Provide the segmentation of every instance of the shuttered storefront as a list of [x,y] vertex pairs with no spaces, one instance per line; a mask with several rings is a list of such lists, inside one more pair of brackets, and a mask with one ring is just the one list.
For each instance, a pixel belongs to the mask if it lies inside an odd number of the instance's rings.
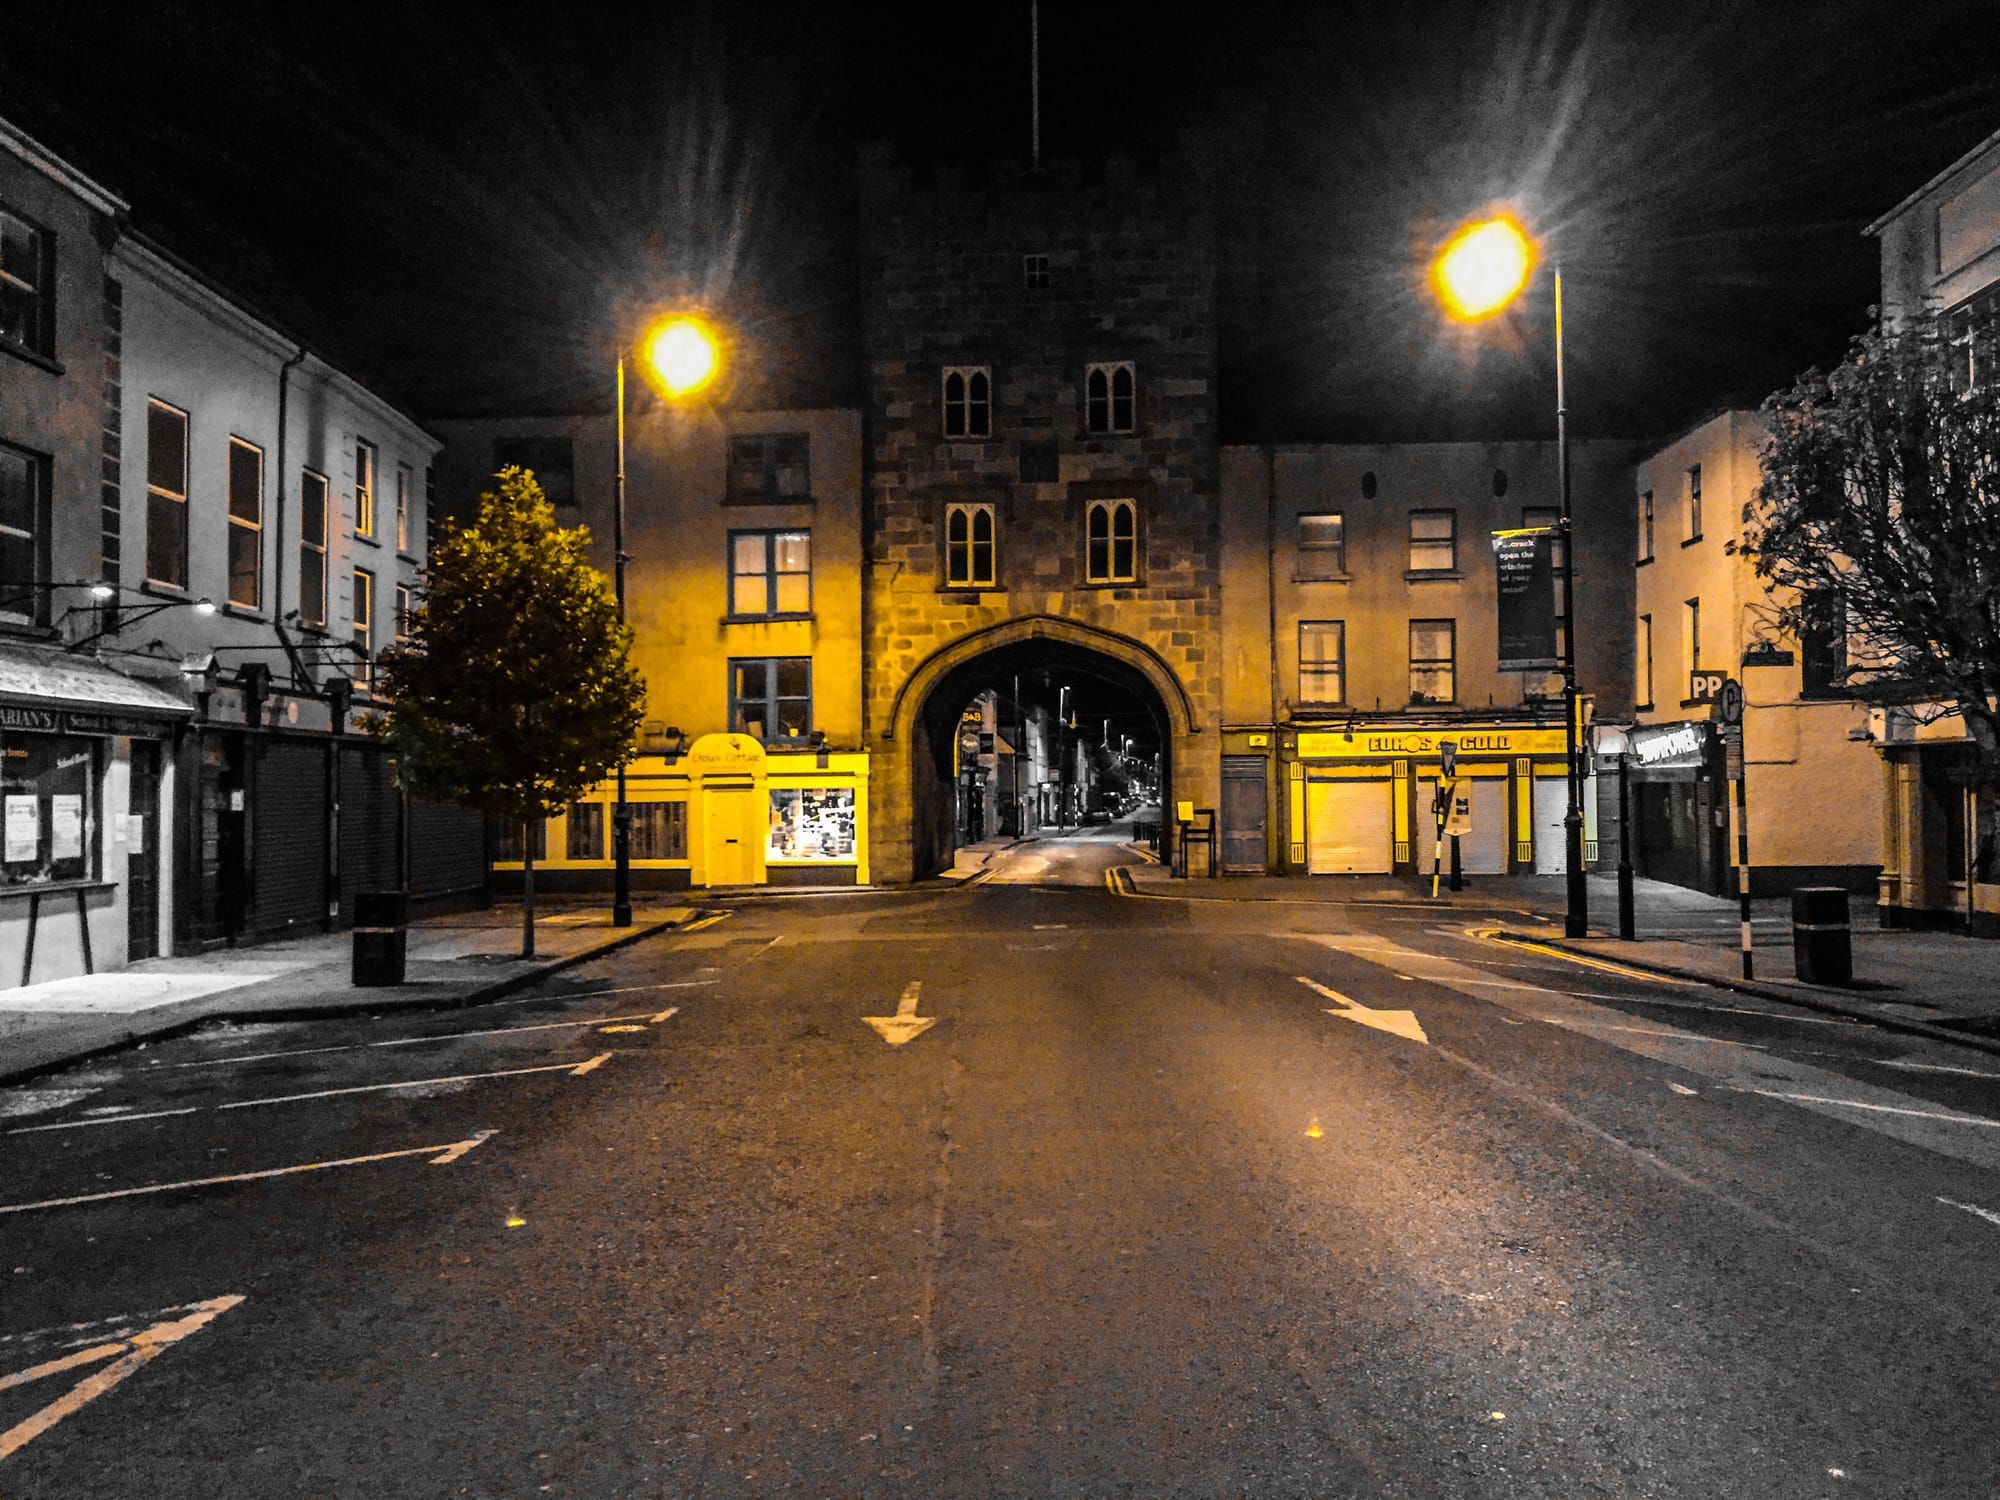
[[326,920],[327,778],[328,746],[325,741],[267,737],[256,743],[255,804],[253,814],[255,930],[258,937],[277,937],[322,926]]
[[1387,777],[1377,780],[1308,781],[1307,797],[1308,871],[1314,874],[1382,874],[1391,872],[1393,849],[1392,812],[1392,783]]
[[414,910],[469,903],[485,888],[488,867],[485,846],[485,821],[479,814],[453,805],[413,801],[408,805],[409,879],[412,906]]
[[339,750],[340,811],[338,832],[340,900],[343,922],[352,922],[353,896],[358,891],[394,891],[399,887],[397,849],[399,830],[398,800],[393,787],[388,752],[373,746],[343,745]]

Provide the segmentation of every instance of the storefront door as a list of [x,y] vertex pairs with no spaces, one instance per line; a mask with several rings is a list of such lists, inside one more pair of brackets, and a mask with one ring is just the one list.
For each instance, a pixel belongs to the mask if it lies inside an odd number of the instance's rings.
[[127,961],[151,958],[159,955],[160,782],[161,770],[161,748],[157,741],[136,739],[131,742],[128,796],[126,898],[128,922]]
[[1260,756],[1225,756],[1222,760],[1221,855],[1223,869],[1260,872],[1266,865],[1266,760]]
[[242,931],[244,911],[247,814],[241,734],[211,733],[203,735],[199,745],[196,845],[195,936],[203,944],[233,942]]
[[768,815],[764,797],[754,788],[710,788],[703,791],[704,884],[711,886],[748,885],[761,883],[759,853],[766,836]]

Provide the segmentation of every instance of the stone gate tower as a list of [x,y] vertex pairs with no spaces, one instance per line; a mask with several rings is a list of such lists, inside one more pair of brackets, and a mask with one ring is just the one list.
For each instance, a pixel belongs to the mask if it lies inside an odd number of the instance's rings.
[[861,203],[866,375],[864,661],[865,740],[873,758],[875,867],[878,880],[921,879],[950,858],[949,729],[981,672],[1079,663],[1157,706],[1171,779],[1165,796],[1214,807],[1219,783],[1220,665],[1215,160],[1193,144],[1143,170],[1117,159],[1089,169],[1066,163],[1037,174],[998,166],[982,179],[952,173],[920,186],[879,156],[863,162]]

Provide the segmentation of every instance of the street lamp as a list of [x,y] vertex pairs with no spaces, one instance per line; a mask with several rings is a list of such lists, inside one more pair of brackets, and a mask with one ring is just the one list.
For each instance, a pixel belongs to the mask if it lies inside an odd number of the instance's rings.
[[[640,354],[655,385],[670,399],[681,399],[698,393],[714,379],[720,364],[718,342],[712,329],[702,319],[686,313],[664,317],[649,328],[640,341]],[[613,529],[614,591],[619,621],[625,622],[625,566],[628,559],[624,545],[626,474],[625,449],[626,401],[626,355],[622,350],[615,365],[616,453]],[[630,887],[630,813],[625,762],[621,761],[616,771],[613,840],[614,876],[612,926],[629,927],[633,920]]]
[[[1580,758],[1573,593],[1572,508],[1564,359],[1562,279],[1559,261],[1552,266],[1553,283],[1559,508],[1558,538],[1562,549],[1560,576],[1563,626],[1562,663],[1567,791],[1565,819],[1566,936],[1583,937],[1588,931],[1588,901],[1583,858],[1582,765]],[[1527,285],[1538,259],[1534,242],[1513,215],[1503,213],[1462,225],[1442,246],[1431,265],[1430,283],[1449,317],[1464,323],[1492,318],[1514,302]]]

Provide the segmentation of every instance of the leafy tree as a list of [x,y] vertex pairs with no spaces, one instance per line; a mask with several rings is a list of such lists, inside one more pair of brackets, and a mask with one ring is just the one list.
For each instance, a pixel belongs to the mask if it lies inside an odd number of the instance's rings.
[[1990,788],[2000,770],[2000,390],[1989,369],[1975,369],[1974,351],[1992,352],[1991,331],[1928,317],[1893,331],[1877,331],[1857,338],[1847,359],[1829,374],[1813,371],[1763,404],[1769,434],[1759,489],[1745,510],[1743,551],[1773,586],[1776,621],[1805,646],[1844,627],[1851,641],[1842,675],[1850,691],[1869,701],[1959,713],[1979,753],[1975,781]]
[[381,665],[390,701],[387,730],[406,790],[520,822],[524,853],[523,957],[534,956],[533,824],[578,798],[629,758],[644,702],[644,684],[628,660],[632,633],[621,619],[606,579],[587,559],[588,530],[562,529],[532,472],[511,466],[498,473],[499,492],[482,494],[477,519],[470,527],[449,526],[432,552],[404,644],[385,654]]

